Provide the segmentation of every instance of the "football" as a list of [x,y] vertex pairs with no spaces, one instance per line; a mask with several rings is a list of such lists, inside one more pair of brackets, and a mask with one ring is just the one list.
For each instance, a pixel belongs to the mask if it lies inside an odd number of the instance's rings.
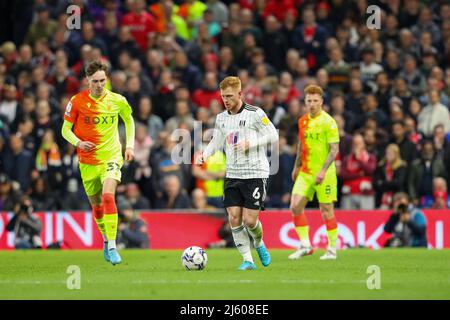
[[200,247],[196,246],[191,246],[187,248],[186,248],[183,253],[181,259],[182,264],[186,269],[187,270],[202,270],[206,267],[208,260],[205,250]]

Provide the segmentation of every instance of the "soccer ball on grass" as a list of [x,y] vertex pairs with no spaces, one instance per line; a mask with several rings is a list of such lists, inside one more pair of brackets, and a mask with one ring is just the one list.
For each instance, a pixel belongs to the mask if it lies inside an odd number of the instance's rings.
[[187,248],[186,248],[183,253],[181,259],[182,264],[186,269],[187,270],[202,270],[206,267],[208,260],[208,258],[206,252],[201,247],[195,246],[191,246]]

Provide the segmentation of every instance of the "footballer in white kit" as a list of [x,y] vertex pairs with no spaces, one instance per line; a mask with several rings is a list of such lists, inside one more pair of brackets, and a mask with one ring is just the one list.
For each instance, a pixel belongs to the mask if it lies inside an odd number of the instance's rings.
[[224,205],[227,210],[235,245],[243,257],[243,261],[238,270],[252,270],[256,269],[251,253],[248,233],[252,236],[256,250],[263,266],[268,266],[271,261],[270,255],[262,239],[263,233],[262,225],[258,218],[259,212],[264,209],[264,202],[266,195],[266,183],[269,176],[270,168],[267,156],[267,145],[276,143],[278,139],[278,133],[274,126],[262,109],[245,103],[241,98],[241,83],[239,77],[226,77],[220,84],[221,95],[225,105],[226,110],[218,115],[216,119],[213,138],[204,151],[195,161],[200,164],[217,151],[224,148],[226,156],[226,175],[224,189]]

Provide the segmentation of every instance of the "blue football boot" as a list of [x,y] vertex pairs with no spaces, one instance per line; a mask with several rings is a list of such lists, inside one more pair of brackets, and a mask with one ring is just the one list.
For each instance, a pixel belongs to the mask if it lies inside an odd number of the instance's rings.
[[271,258],[269,253],[267,249],[263,243],[258,247],[257,246],[256,250],[263,266],[266,267],[271,263]]
[[244,261],[240,266],[238,269],[239,270],[256,270],[256,265],[253,263],[248,261]]
[[110,262],[110,258],[108,250],[108,242],[104,242],[103,247],[103,255],[106,262]]

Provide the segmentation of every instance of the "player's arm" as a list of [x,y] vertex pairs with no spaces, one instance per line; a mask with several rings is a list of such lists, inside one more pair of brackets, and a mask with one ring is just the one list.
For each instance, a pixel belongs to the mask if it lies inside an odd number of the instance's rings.
[[334,162],[339,151],[339,133],[337,125],[333,118],[328,125],[325,131],[329,147],[328,155],[322,168],[316,177],[316,184],[320,184],[325,177],[326,172],[331,164]]
[[296,157],[294,167],[291,175],[292,181],[295,181],[298,175],[300,168],[302,164],[301,159],[301,155],[302,143],[300,137],[298,140]]
[[329,143],[329,150],[327,158],[321,170],[326,172],[326,171],[329,167],[333,161],[335,161],[337,155],[339,151],[339,143],[337,142],[335,143]]
[[196,159],[196,164],[201,164],[205,161],[217,151],[223,148],[224,140],[225,142],[225,137],[221,130],[220,131],[219,121],[216,119],[215,127],[213,133],[213,137],[212,139],[201,155]]
[[78,146],[78,144],[81,140],[76,136],[72,130],[74,124],[66,120],[64,120],[62,127],[61,133],[64,139],[76,147]]
[[123,121],[125,126],[126,142],[125,161],[132,161],[134,158],[134,153],[135,131],[135,125],[134,120],[132,116],[132,111],[131,107],[128,103],[124,97],[122,108],[120,110],[119,115]]
[[96,146],[95,144],[89,141],[82,141],[76,136],[72,130],[74,124],[66,120],[65,119],[62,128],[61,133],[64,139],[74,146],[79,148],[84,151],[92,151]]

